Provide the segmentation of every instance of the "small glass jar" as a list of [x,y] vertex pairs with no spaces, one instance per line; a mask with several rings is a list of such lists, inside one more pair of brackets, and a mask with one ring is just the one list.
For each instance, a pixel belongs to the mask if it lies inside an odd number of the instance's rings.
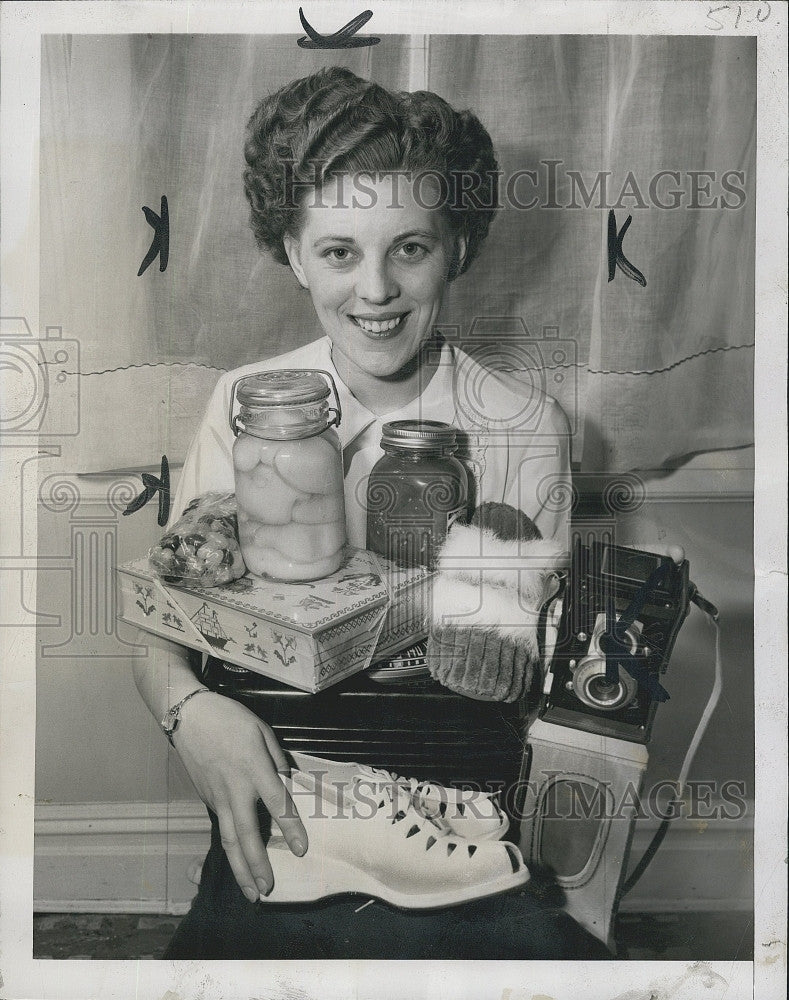
[[[231,425],[236,437],[233,454],[240,548],[247,567],[252,574],[282,581],[299,582],[322,578],[336,571],[342,563],[346,541],[345,510],[341,445],[335,428],[341,417],[336,389],[330,374],[318,370],[284,370],[263,372],[238,380],[231,395]],[[333,387],[337,408],[328,406],[329,387],[322,376],[326,376]],[[238,398],[239,413],[232,417],[233,399]]]
[[374,466],[368,481],[367,494],[367,548],[403,566],[433,566],[435,554],[452,523],[467,514],[468,478],[465,468],[453,455],[456,448],[456,431],[451,425],[435,421],[404,420],[384,424],[381,445],[385,453]]

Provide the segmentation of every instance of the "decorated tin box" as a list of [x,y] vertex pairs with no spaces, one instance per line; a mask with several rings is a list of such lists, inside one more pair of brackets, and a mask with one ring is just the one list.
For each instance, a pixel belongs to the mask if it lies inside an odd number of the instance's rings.
[[312,583],[279,583],[248,575],[231,583],[206,589],[163,584],[152,575],[146,558],[118,566],[120,620],[308,692],[318,692],[425,636],[425,614],[431,574],[422,567],[404,570],[365,550],[351,550],[337,573]]

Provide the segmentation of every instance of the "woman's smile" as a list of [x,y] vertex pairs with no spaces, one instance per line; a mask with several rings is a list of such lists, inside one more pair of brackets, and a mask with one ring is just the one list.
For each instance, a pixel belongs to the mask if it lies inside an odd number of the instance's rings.
[[408,317],[409,313],[400,313],[376,316],[368,315],[351,315],[350,319],[366,333],[372,339],[384,340],[396,335]]

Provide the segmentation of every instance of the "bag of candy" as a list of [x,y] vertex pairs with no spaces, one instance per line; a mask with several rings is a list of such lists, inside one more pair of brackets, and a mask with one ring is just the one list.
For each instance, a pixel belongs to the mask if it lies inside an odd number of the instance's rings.
[[228,583],[243,576],[246,570],[238,540],[236,494],[213,492],[203,495],[191,501],[178,520],[148,553],[149,563],[156,576],[168,584],[183,584],[207,587]]

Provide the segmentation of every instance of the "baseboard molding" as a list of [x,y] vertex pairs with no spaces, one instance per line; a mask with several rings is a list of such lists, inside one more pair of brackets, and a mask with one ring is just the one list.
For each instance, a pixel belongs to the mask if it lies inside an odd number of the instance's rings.
[[34,909],[41,912],[185,913],[196,888],[189,874],[198,869],[208,847],[210,826],[205,808],[200,802],[186,800],[171,802],[37,804],[35,812]]
[[[35,814],[34,909],[39,912],[185,913],[196,888],[194,879],[209,844],[209,824],[205,809],[200,802],[186,800],[169,803],[110,803],[37,804]],[[658,912],[752,910],[753,826],[753,803],[749,803],[744,819],[710,821],[704,824],[676,821],[646,872],[622,904],[622,912]],[[636,825],[630,866],[641,857],[658,825],[654,820]]]

